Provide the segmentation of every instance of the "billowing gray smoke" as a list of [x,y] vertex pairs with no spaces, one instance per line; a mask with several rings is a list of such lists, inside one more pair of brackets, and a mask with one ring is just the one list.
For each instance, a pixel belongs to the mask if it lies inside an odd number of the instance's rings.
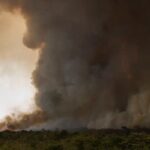
[[28,30],[23,39],[25,45],[32,49],[41,48],[40,55],[36,70],[33,73],[33,81],[38,91],[35,97],[36,104],[48,114],[48,121],[44,126],[48,128],[76,128],[80,127],[97,128],[105,128],[112,127],[117,128],[123,126],[133,127],[137,126],[146,127],[150,127],[150,50],[150,0],[137,0],[136,2],[131,0],[74,0],[0,0],[1,8],[10,11],[16,9],[20,9],[22,14],[26,20]]

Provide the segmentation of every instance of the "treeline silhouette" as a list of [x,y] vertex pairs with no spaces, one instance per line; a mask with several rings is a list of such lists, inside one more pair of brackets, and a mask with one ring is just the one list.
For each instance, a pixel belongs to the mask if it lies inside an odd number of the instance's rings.
[[90,130],[86,129],[76,130],[69,132],[65,130],[59,131],[61,130],[49,131],[45,130],[37,131],[11,131],[7,130],[7,131],[0,132],[0,150],[133,150],[149,150],[150,148],[150,129],[134,128],[136,129],[129,129],[125,127],[120,128],[122,129],[104,129],[98,130],[92,129]]

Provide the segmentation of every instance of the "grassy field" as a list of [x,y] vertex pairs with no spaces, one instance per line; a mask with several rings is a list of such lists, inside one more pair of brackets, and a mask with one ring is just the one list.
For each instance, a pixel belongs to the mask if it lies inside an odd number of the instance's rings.
[[66,131],[43,131],[45,130],[38,132],[29,131],[13,132],[8,131],[2,132],[0,134],[0,150],[150,150],[150,130],[132,130],[126,129],[118,130],[114,130],[108,129],[110,130],[87,130],[69,133]]

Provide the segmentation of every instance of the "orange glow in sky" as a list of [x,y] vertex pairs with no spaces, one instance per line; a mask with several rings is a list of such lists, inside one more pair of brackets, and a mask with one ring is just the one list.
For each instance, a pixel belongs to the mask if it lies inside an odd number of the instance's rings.
[[22,15],[7,13],[8,12],[4,12],[0,14],[0,119],[2,119],[7,115],[12,114],[10,113],[23,112],[30,111],[33,106],[34,106],[34,102],[33,98],[35,93],[35,89],[33,85],[31,84],[32,80],[31,81],[32,72],[35,68],[36,61],[38,56],[37,51],[33,51],[25,47],[22,40],[24,34],[26,30],[25,21],[21,16]]

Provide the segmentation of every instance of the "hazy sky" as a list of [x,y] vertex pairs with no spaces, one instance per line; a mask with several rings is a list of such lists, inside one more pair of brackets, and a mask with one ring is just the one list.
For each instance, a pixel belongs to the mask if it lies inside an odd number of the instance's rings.
[[11,112],[22,111],[24,111],[34,102],[31,100],[34,95],[35,91],[34,87],[31,85],[31,81],[32,71],[34,70],[37,56],[37,51],[33,51],[29,49],[24,46],[22,41],[24,33],[26,29],[25,22],[21,15],[17,14],[13,14],[6,12],[4,12],[0,14],[0,119],[7,114]]

